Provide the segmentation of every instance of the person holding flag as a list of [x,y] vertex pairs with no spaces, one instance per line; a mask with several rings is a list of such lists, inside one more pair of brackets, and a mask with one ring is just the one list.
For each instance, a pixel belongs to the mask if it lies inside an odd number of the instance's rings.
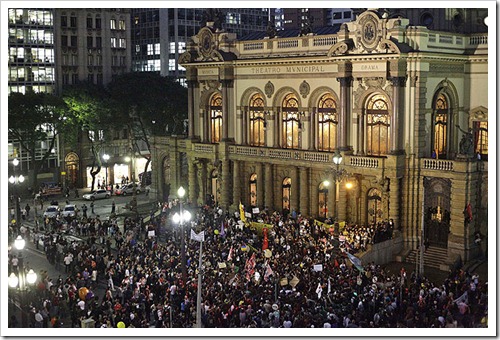
[[246,219],[244,210],[244,206],[242,204],[240,200],[239,206],[240,220],[246,224]]

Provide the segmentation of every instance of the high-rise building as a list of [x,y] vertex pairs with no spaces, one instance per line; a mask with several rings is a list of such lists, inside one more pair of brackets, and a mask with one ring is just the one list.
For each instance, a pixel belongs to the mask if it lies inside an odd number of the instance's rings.
[[131,71],[131,53],[130,42],[131,34],[129,9],[117,9],[85,8],[79,9],[69,8],[67,9],[56,9],[54,18],[56,55],[56,83],[58,91],[62,91],[63,87],[85,81],[95,84],[104,85],[110,82],[115,75],[121,74]]
[[299,29],[303,28],[304,24],[310,24],[312,28],[321,28],[327,26],[332,26],[351,21],[354,17],[351,9],[347,8],[275,8],[276,25],[277,29]]
[[[104,85],[110,82],[115,75],[126,73],[131,70],[130,18],[129,9],[75,8],[66,9],[62,8],[28,8],[16,9],[9,9],[9,72],[8,91],[25,93],[29,90],[58,94],[62,93],[64,87],[82,82]],[[79,168],[85,168],[83,159],[88,158],[82,150],[67,150],[58,137],[51,153],[45,160],[39,177],[47,181],[61,181],[59,170],[67,174],[71,185],[81,185],[82,174]],[[19,170],[27,173],[33,166],[29,160],[29,154],[21,148],[19,142],[9,137],[9,158],[16,158],[20,160]],[[37,153],[37,160],[41,158],[49,146],[50,135],[46,142],[42,142]]]
[[[25,93],[30,90],[39,93],[56,93],[56,80],[54,32],[54,10],[49,8],[24,8],[20,9],[10,8],[8,12],[9,19],[8,56],[8,93]],[[8,160],[19,159],[17,170],[26,175],[33,166],[30,155],[21,145],[19,141],[9,134],[8,143]],[[56,142],[43,163],[40,176],[53,181],[52,173],[59,165],[59,139],[56,137]],[[46,141],[41,141],[40,146],[36,153],[36,159],[41,160],[50,146],[53,136],[49,130]],[[29,185],[27,180],[24,185]]]
[[[206,9],[200,8],[140,8],[131,10],[132,36],[132,71],[151,71],[158,72],[163,76],[174,76],[185,86],[185,69],[177,63],[178,58],[186,49],[186,45],[192,36],[196,34],[206,19]],[[245,35],[254,32],[262,32],[266,30],[269,17],[269,9],[255,8],[223,8],[218,13],[221,29],[241,35]]]

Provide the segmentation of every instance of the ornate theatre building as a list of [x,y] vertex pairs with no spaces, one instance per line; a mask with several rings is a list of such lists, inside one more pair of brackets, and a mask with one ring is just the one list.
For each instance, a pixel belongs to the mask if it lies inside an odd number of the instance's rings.
[[479,250],[473,239],[476,232],[487,235],[488,79],[487,34],[459,34],[435,31],[419,26],[410,26],[405,18],[383,18],[370,9],[360,14],[355,21],[343,24],[336,33],[308,33],[287,37],[270,36],[252,40],[238,40],[236,35],[213,27],[210,23],[201,29],[179,60],[186,70],[189,87],[188,137],[156,139],[155,172],[154,179],[160,195],[170,192],[171,196],[181,184],[188,189],[187,200],[203,205],[211,194],[218,205],[232,212],[237,210],[240,201],[246,206],[299,212],[304,216],[319,218],[328,216],[337,220],[367,225],[392,219],[402,236],[405,249],[415,249],[423,232],[431,245],[445,250],[445,263],[453,263],[457,258],[467,261],[477,256]]

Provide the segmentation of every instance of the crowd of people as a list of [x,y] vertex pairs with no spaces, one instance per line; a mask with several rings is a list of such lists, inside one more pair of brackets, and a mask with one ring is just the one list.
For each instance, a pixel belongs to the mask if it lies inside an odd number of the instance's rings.
[[[172,214],[179,210],[178,200],[159,205],[160,215],[151,214],[147,220],[126,218],[121,229],[116,218],[101,219],[97,217],[79,218],[68,224],[73,233],[86,237],[87,242],[67,241],[50,236],[42,244],[52,264],[64,266],[66,275],[54,279],[41,275],[32,303],[30,320],[33,327],[61,327],[60,320],[71,319],[71,327],[80,327],[82,321],[91,318],[97,328],[132,327],[138,328],[191,327],[196,323],[198,269],[202,271],[202,327],[233,328],[301,328],[464,327],[487,326],[488,285],[475,274],[454,269],[443,283],[434,283],[424,276],[418,277],[402,268],[400,272],[390,272],[377,264],[353,265],[351,254],[367,250],[370,243],[379,242],[392,238],[393,226],[390,221],[367,226],[348,225],[330,230],[299,214],[284,215],[265,209],[243,223],[237,213],[232,216],[218,207],[204,206],[196,209],[193,219],[181,232],[171,221]],[[204,232],[202,268],[198,268],[200,242],[190,238],[190,228],[197,234]],[[251,228],[250,219],[273,226],[263,233]],[[181,237],[185,237],[185,268],[182,264]],[[49,226],[54,232],[62,228],[57,221]],[[9,264],[12,268],[15,256],[9,253]],[[13,235],[20,231],[14,226]],[[158,239],[163,232],[164,242]],[[96,293],[98,286],[104,293]],[[187,274],[184,281],[183,268]]]

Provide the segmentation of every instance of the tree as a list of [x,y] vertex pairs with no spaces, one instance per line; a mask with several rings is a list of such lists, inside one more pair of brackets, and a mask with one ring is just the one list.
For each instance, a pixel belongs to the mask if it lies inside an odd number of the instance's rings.
[[90,172],[92,177],[91,190],[94,190],[95,180],[96,175],[101,171],[102,164],[100,154],[105,143],[109,138],[113,120],[109,108],[109,98],[104,88],[90,83],[81,83],[65,88],[62,96],[64,101],[68,107],[71,113],[70,130],[65,136],[65,140],[76,147],[76,136],[83,132],[90,143],[90,150],[92,157],[92,164]]
[[[30,165],[29,176],[30,184],[33,189],[38,188],[37,176],[47,158],[51,155],[59,135],[68,127],[67,107],[62,99],[51,94],[45,93],[36,93],[32,91],[27,91],[26,94],[20,93],[10,93],[8,101],[8,129],[10,137],[18,142],[21,148],[28,153]],[[41,150],[41,154],[37,157],[37,153]],[[46,145],[42,149],[40,145]]]
[[[152,153],[150,139],[151,135],[180,134],[184,133],[184,121],[187,117],[187,89],[180,85],[174,78],[164,77],[152,72],[135,72],[121,75],[115,78],[108,86],[111,108],[115,122],[120,122],[129,129],[130,141],[132,150],[135,154],[139,154],[146,159],[144,174],[150,165]],[[144,155],[141,151],[141,143],[147,148],[148,153]],[[146,176],[142,176],[144,182]]]

